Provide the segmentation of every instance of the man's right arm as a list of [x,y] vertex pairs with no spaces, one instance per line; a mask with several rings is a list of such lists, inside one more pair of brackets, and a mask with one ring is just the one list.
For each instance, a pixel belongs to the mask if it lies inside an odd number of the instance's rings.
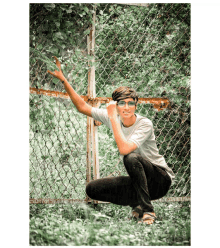
[[64,76],[61,69],[61,65],[58,59],[54,56],[54,57],[56,61],[56,66],[60,69],[58,70],[60,71],[56,70],[53,72],[52,72],[48,70],[47,72],[59,79],[62,83],[63,82],[65,88],[71,99],[73,103],[76,107],[79,112],[86,115],[90,117],[92,117],[92,107],[85,102],[75,91],[68,82],[66,78]]
[[79,112],[90,117],[92,117],[92,106],[91,106],[84,101],[76,92],[71,86],[65,78],[63,81],[64,82],[64,86],[66,91],[69,95],[73,103],[76,107]]

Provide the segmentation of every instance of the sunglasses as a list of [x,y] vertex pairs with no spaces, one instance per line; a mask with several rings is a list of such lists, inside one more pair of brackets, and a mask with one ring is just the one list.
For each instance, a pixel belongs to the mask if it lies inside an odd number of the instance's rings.
[[[125,101],[119,101],[117,104],[118,106],[123,107],[127,104],[126,103]],[[136,105],[136,102],[134,101],[130,101],[128,102],[127,102],[129,107],[132,107]]]

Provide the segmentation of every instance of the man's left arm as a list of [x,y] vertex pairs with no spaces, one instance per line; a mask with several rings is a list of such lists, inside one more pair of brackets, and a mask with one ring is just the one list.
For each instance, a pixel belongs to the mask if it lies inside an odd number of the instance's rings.
[[137,147],[138,146],[134,143],[126,140],[122,132],[120,124],[117,120],[117,112],[115,104],[110,102],[108,106],[107,107],[108,115],[110,119],[112,126],[114,137],[120,153],[122,155],[126,155],[130,153],[136,149]]
[[120,125],[116,119],[112,118],[111,121],[113,132],[115,139],[117,145],[120,153],[122,155],[126,155],[130,153],[136,149],[137,147],[138,146],[134,143],[130,141],[127,141],[124,136],[121,130],[121,129]]

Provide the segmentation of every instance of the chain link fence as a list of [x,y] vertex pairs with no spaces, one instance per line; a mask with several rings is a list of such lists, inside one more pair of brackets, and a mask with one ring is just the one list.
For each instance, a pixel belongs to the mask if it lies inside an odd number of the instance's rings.
[[[173,170],[176,176],[171,188],[167,195],[165,200],[190,200],[190,30],[190,4],[34,4],[30,4],[30,137],[30,203],[47,203],[85,201],[86,197],[85,189],[86,183],[97,175],[101,177],[122,175],[126,174],[112,134],[104,125],[96,126],[92,123],[93,130],[98,130],[98,141],[99,145],[95,151],[98,158],[99,167],[94,172],[94,157],[88,158],[92,144],[92,132],[88,137],[88,121],[86,117],[78,113],[61,84],[47,73],[47,69],[54,70],[52,56],[56,56],[61,62],[63,72],[74,89],[88,102],[101,108],[105,108],[105,104],[109,99],[113,90],[122,85],[127,85],[136,89],[140,98],[137,113],[147,117],[153,122],[156,139],[160,154],[164,155],[166,161]],[[89,94],[88,84],[91,68],[95,68],[95,85],[92,90],[94,94]]]

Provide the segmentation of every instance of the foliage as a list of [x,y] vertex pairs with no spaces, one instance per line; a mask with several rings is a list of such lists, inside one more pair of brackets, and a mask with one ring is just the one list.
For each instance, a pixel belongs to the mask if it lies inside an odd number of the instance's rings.
[[[88,61],[86,52],[81,53],[81,49],[86,49],[86,37],[88,33],[88,28],[92,20],[92,14],[94,10],[90,4],[55,4],[30,4],[30,63],[33,67],[30,72],[30,76],[33,86],[41,87],[47,84],[51,77],[47,74],[45,75],[46,70],[53,70],[54,68],[48,60],[53,56],[58,57],[62,62],[62,69],[65,75],[68,75],[77,84],[82,82],[87,74],[88,66],[87,61]],[[50,89],[56,88],[57,79],[53,79],[53,84],[50,85]],[[44,73],[44,74],[39,73],[39,66]],[[38,76],[36,82],[35,78],[36,73]],[[80,89],[83,91],[83,87]]]
[[128,220],[129,216],[129,208],[110,204],[99,206],[95,208],[83,204],[73,205],[44,205],[31,205],[30,214],[30,245],[35,246],[44,246],[51,245],[64,246],[69,245],[74,246],[78,245],[91,246],[97,245],[114,246],[122,245],[127,246],[153,246],[157,245],[174,246],[188,246],[191,244],[190,217],[190,208],[189,203],[162,203],[154,207],[158,218],[154,224],[150,226],[146,226],[143,224],[139,224],[134,220]]
[[[117,4],[99,4],[96,8],[96,49],[95,54],[96,64],[96,76],[97,94],[101,96],[108,95],[111,90],[108,86],[116,87],[122,84],[127,84],[134,87],[140,92],[146,92],[146,96],[158,97],[163,96],[167,97],[180,106],[185,102],[189,103],[190,50],[190,4],[151,4],[147,7],[128,6]],[[51,65],[44,57],[57,56],[64,64],[62,70],[77,84],[86,80],[86,76],[88,69],[88,59],[86,41],[94,10],[94,5],[88,4],[30,4],[30,47],[42,55],[41,60],[47,64],[49,69]],[[32,57],[30,63],[34,64],[39,57]],[[48,75],[44,79],[39,86],[44,85],[48,79]],[[33,69],[32,74],[35,74]]]
[[172,97],[174,101],[181,97],[176,97],[179,93],[178,91],[180,86],[187,88],[189,87],[190,64],[190,4],[151,4],[147,7],[142,8],[135,6],[131,6],[127,8],[121,5],[114,4],[109,7],[99,11],[97,14],[97,33],[96,41],[97,49],[96,53],[99,63],[96,70],[98,88],[102,95],[108,94],[106,85],[113,85],[116,87],[121,84],[127,84],[134,87],[140,92],[147,92],[142,96],[149,97],[158,97],[163,96]]

